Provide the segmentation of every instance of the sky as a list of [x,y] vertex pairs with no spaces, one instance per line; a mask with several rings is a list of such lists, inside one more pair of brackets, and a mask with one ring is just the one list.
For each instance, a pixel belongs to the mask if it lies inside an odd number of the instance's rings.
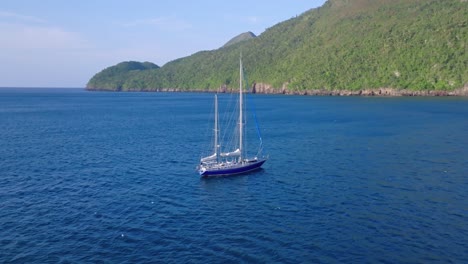
[[134,0],[130,1],[116,0],[40,0],[1,0],[0,7],[0,87],[84,87],[92,76],[103,69],[123,61],[149,61],[161,66],[170,61],[190,55],[199,51],[217,49],[239,34],[250,31],[257,35],[278,23],[296,16],[324,4],[325,0],[241,0],[231,1],[209,0]]

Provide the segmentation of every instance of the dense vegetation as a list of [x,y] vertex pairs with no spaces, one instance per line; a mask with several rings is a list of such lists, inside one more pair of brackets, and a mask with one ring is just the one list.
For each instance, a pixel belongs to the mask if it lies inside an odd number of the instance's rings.
[[274,89],[285,87],[292,92],[315,89],[334,90],[356,90],[386,87],[399,89],[422,90],[452,90],[468,84],[468,57],[467,52],[468,30],[468,2],[464,0],[329,0],[322,7],[311,10],[299,16],[273,26],[257,37],[211,51],[202,51],[191,56],[175,60],[161,67],[147,67],[123,71],[115,70],[111,67],[94,76],[87,85],[88,89],[133,90],[155,90],[164,88],[208,90],[217,89],[221,86],[236,87],[238,78],[237,71],[239,55],[242,51],[244,64],[250,82],[267,84]]
[[256,37],[257,36],[253,33],[249,31],[250,32],[243,33],[233,38],[226,43],[222,48],[227,47],[241,42],[249,40]]
[[142,71],[153,69],[159,69],[158,65],[148,62],[143,62],[129,61],[127,62],[122,62],[114,66],[109,67],[103,70],[99,73],[94,76],[88,83],[87,87],[98,87],[105,90],[121,90],[124,85],[128,80],[133,78],[136,73],[140,73]]

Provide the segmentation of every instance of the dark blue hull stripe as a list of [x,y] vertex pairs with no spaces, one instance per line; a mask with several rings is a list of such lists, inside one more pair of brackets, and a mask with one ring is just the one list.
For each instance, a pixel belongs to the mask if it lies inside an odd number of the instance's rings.
[[201,174],[202,177],[215,176],[233,175],[238,174],[246,173],[255,170],[260,169],[260,168],[266,160],[259,160],[261,161],[254,162],[254,163],[243,166],[233,168],[214,170],[208,170]]

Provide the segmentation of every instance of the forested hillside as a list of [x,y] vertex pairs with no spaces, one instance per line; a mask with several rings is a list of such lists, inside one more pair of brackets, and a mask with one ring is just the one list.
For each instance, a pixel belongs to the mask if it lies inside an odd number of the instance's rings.
[[96,74],[89,82],[86,88],[100,90],[154,90],[167,89],[190,90],[215,90],[222,86],[237,87],[238,74],[237,70],[239,55],[242,51],[245,70],[250,85],[256,84],[257,91],[266,92],[288,91],[301,93],[310,90],[341,90],[354,91],[366,89],[391,88],[418,91],[449,91],[466,86],[468,82],[468,57],[467,52],[468,30],[468,2],[464,0],[329,0],[322,7],[310,10],[299,16],[273,26],[257,37],[211,51],[202,51],[191,56],[175,60],[161,67],[148,67],[123,72],[110,71],[113,67]]
[[99,73],[94,76],[88,83],[87,87],[99,87],[99,89],[108,90],[121,90],[128,80],[134,78],[135,74],[148,70],[155,69],[159,69],[158,65],[148,62],[142,62],[129,61],[127,62],[122,62],[114,66],[109,67],[103,70]]

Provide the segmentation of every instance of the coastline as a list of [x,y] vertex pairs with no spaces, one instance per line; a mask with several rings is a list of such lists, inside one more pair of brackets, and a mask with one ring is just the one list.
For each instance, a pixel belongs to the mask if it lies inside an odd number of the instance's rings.
[[468,83],[463,87],[451,91],[437,90],[427,90],[421,91],[406,89],[384,88],[349,90],[340,90],[336,89],[332,90],[320,89],[293,90],[287,89],[285,84],[281,89],[272,89],[271,86],[260,83],[258,84],[254,84],[252,88],[252,93],[268,94],[273,93],[282,94],[301,95],[324,96],[379,96],[386,97],[409,96],[468,96]]
[[[329,90],[321,89],[299,90],[291,90],[284,87],[281,89],[275,89],[266,85],[256,84],[250,89],[249,93],[256,94],[275,94],[292,95],[315,96],[349,96],[388,97],[411,96],[431,97],[440,96],[459,96],[468,97],[468,85],[462,88],[456,89],[452,91],[444,91],[434,90],[418,91],[406,89],[385,88],[352,90]],[[210,93],[231,93],[235,90],[221,86],[218,90],[198,89],[163,88],[146,90],[134,89],[120,91],[100,89],[90,88],[86,88],[87,91],[118,92],[187,92]]]
[[440,91],[434,90],[420,91],[416,91],[404,89],[383,88],[377,89],[366,89],[351,91],[353,90],[316,90],[294,91],[285,91],[281,94],[294,95],[323,96],[366,96],[373,97],[371,96],[384,97],[414,96],[428,97],[437,96],[468,96],[468,87],[463,88],[452,91]]

